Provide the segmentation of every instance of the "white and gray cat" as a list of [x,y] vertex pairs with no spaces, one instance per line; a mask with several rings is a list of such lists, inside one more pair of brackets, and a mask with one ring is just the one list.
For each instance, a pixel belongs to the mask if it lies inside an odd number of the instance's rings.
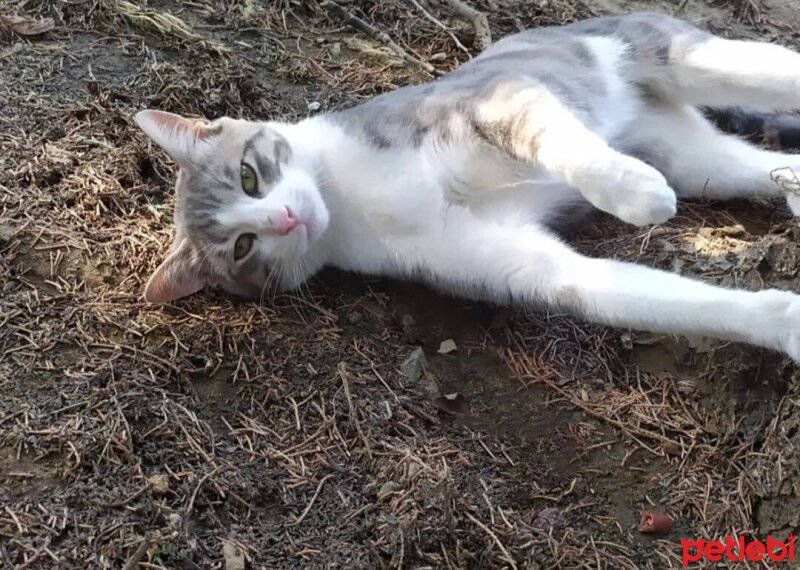
[[[315,116],[293,124],[220,118],[209,123],[151,109],[136,114],[137,124],[178,163],[176,237],[170,253],[148,281],[144,298],[153,303],[169,302],[211,285],[258,299],[270,287],[295,288],[323,266],[423,281],[446,291],[474,298],[537,305],[572,313],[593,322],[665,333],[714,336],[777,349],[800,361],[800,296],[782,290],[751,292],[723,288],[634,264],[586,257],[575,252],[549,230],[555,223],[585,215],[588,204],[635,225],[658,224],[676,214],[676,196],[719,198],[780,195],[769,174],[778,167],[800,167],[800,156],[763,150],[716,129],[697,108],[741,105],[756,110],[800,108],[800,55],[776,45],[719,38],[668,16],[647,13],[590,19],[562,27],[530,30],[505,38],[453,72],[429,84],[405,87],[344,111]],[[800,197],[788,195],[789,207],[800,214]]]

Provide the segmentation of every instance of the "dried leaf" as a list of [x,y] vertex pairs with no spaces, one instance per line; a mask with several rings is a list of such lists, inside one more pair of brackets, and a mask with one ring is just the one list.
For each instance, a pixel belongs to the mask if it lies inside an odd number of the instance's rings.
[[43,34],[55,28],[55,24],[53,18],[45,18],[40,20],[27,16],[22,16],[11,14],[0,13],[0,25],[4,26],[16,33],[23,36],[31,36]]
[[470,411],[470,406],[468,400],[462,395],[457,393],[453,393],[437,397],[432,401],[440,410],[453,415],[467,415]]

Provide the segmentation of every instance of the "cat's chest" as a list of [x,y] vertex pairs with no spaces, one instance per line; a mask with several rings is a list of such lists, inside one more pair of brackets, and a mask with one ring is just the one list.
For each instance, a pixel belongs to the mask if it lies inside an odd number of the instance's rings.
[[335,181],[335,190],[327,197],[335,227],[331,239],[330,262],[342,268],[358,271],[392,273],[398,259],[413,259],[427,249],[448,224],[452,227],[463,216],[477,216],[503,223],[527,223],[543,221],[560,204],[571,196],[567,189],[553,187],[553,178],[547,173],[506,158],[493,148],[471,143],[413,148],[383,149],[379,151],[354,145],[346,156],[340,155],[335,163],[328,166]]

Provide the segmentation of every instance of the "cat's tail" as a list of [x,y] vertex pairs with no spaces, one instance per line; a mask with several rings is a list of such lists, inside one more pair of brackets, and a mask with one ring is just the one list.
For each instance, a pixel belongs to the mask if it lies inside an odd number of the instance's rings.
[[800,115],[781,112],[761,112],[746,110],[739,107],[727,108],[703,108],[701,112],[722,131],[742,137],[752,142],[765,145],[776,150],[800,150]]

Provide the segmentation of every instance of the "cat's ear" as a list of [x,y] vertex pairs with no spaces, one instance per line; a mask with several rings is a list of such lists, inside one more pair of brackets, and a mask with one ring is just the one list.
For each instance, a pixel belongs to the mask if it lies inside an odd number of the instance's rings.
[[198,265],[184,240],[161,264],[155,271],[148,281],[145,288],[144,297],[147,302],[157,304],[167,303],[192,294],[200,290],[208,284],[208,279],[202,267]]
[[186,118],[176,114],[155,110],[145,110],[138,112],[135,116],[135,120],[138,125],[150,138],[154,142],[162,148],[178,163],[188,163],[198,156],[198,151],[203,144],[208,142],[219,130],[209,126],[209,122],[201,119],[194,119]]

